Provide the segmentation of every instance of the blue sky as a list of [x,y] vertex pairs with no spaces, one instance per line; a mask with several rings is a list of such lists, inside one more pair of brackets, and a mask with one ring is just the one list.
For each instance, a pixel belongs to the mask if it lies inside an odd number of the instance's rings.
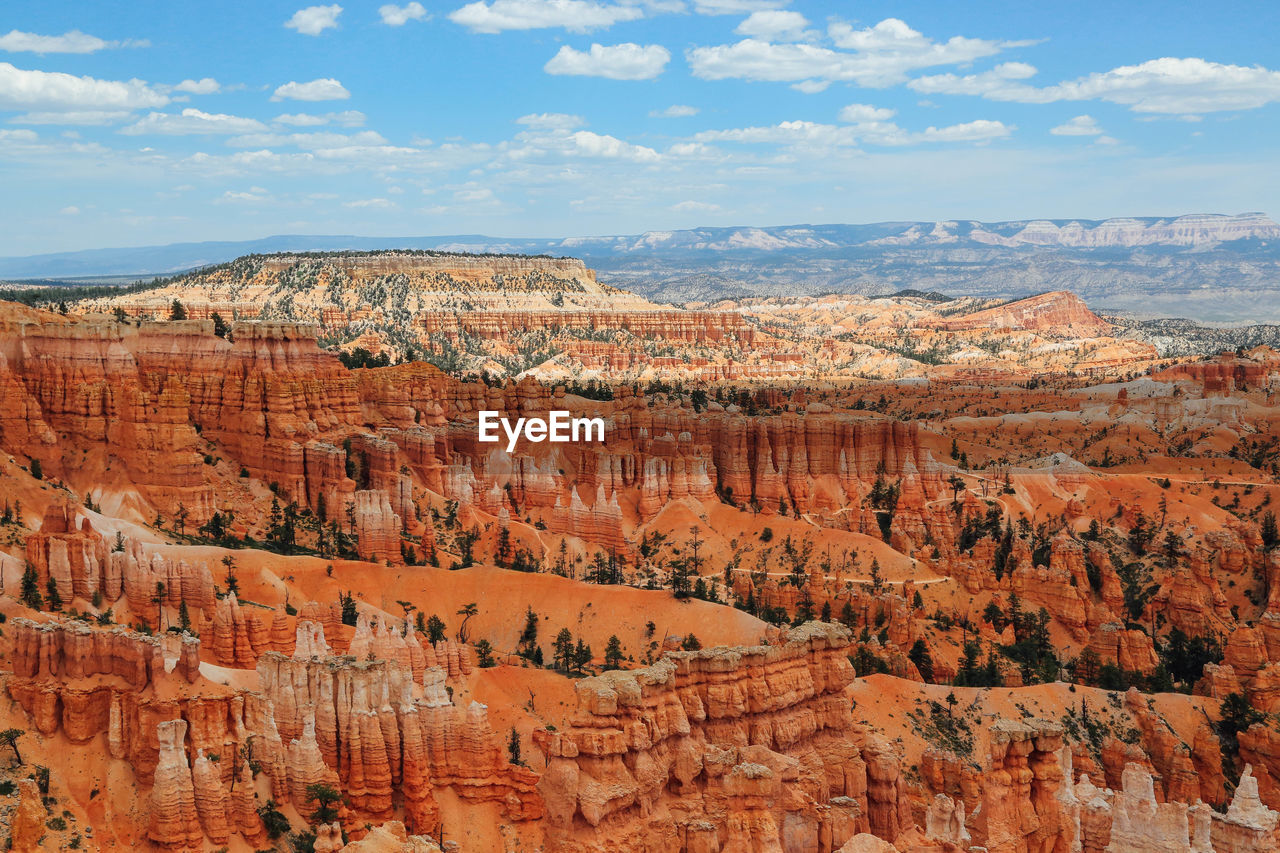
[[698,226],[896,220],[1062,218],[1260,210],[1276,214],[1280,183],[1280,6],[1255,2],[1004,2],[825,3],[800,0],[497,0],[392,3],[178,3],[138,2],[7,3],[0,27],[0,255],[295,233],[386,235],[468,234],[558,236],[628,233]]

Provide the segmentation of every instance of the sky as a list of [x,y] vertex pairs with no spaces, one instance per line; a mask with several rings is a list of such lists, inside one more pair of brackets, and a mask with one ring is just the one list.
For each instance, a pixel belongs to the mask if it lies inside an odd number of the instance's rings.
[[1280,211],[1280,4],[1268,2],[954,2],[819,2],[808,0],[474,0],[333,4],[50,0],[6,3],[0,11],[0,256],[105,247],[255,238],[275,234],[570,236],[637,233],[704,226],[964,219],[1090,218]]

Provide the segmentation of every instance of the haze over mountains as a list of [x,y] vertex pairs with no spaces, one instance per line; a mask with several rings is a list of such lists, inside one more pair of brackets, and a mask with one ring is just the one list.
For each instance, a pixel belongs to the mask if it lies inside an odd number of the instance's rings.
[[279,235],[251,241],[194,243],[80,251],[0,259],[0,277],[12,279],[152,275],[177,272],[253,253],[318,250],[403,248],[575,256],[600,271],[603,280],[661,302],[683,302],[745,296],[808,295],[829,292],[884,294],[907,288],[959,295],[1016,297],[1062,288],[1079,293],[1093,308],[1149,316],[1182,316],[1205,322],[1280,322],[1280,225],[1260,212],[1233,216],[1196,214],[1169,218],[1142,217],[1099,220],[1026,220],[992,223],[965,220],[759,227],[716,227],[595,237],[545,238],[497,238],[481,235],[386,237]]

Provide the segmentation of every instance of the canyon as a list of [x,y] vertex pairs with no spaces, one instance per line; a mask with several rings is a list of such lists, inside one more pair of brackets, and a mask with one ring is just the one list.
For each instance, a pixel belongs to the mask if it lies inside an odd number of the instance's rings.
[[[0,831],[15,849],[814,852],[861,851],[1266,851],[1280,846],[1280,354],[1266,347],[1165,358],[1064,291],[1009,301],[902,296],[749,297],[665,307],[610,286],[575,259],[395,253],[254,257],[61,311],[0,302],[0,682],[3,686],[0,786]],[[560,412],[604,423],[605,441],[479,440],[483,414],[535,420]]]

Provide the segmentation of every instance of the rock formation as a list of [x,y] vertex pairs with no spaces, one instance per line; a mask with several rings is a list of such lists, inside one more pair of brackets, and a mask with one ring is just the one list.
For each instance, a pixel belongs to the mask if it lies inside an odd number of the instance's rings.
[[187,730],[187,723],[182,720],[172,720],[158,724],[157,731],[159,743],[159,758],[152,787],[148,836],[151,842],[161,849],[179,851],[202,850],[204,837],[197,813],[197,804],[191,771],[183,744]]

